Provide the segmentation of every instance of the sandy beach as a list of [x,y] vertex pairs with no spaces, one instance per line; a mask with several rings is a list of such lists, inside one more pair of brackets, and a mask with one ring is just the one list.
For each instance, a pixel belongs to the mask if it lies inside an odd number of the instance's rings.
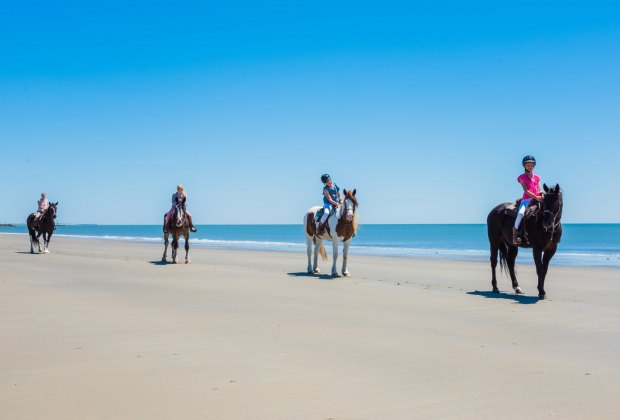
[[[551,266],[547,280],[548,300],[538,301],[533,263],[520,267],[519,279],[526,296],[513,296],[508,278],[500,277],[501,295],[490,294],[490,267],[485,263],[351,255],[349,264],[350,278],[305,275],[306,254],[192,248],[192,265],[160,265],[162,245],[118,241],[53,237],[49,255],[30,255],[26,235],[0,235],[0,419],[331,419],[498,418],[618,418],[620,387],[620,270]],[[329,272],[331,262],[320,265],[323,273]]]

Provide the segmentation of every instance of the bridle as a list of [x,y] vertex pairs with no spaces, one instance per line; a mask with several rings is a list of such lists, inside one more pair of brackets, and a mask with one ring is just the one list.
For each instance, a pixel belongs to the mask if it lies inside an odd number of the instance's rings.
[[182,227],[185,221],[186,213],[184,207],[184,203],[178,203],[174,206],[176,207],[175,213],[176,217],[175,223],[176,227]]
[[552,237],[555,232],[555,230],[559,227],[560,223],[560,222],[557,217],[561,215],[561,198],[559,195],[558,198],[560,201],[560,207],[556,213],[554,214],[552,211],[548,210],[543,210],[542,215],[543,221],[544,219],[544,215],[549,214],[553,216],[553,221],[551,227],[545,227],[543,222],[542,226],[544,231],[548,233],[551,232]]
[[[344,217],[343,223],[349,224],[353,223],[356,205],[354,201],[349,198],[345,197],[344,204],[343,215],[342,213],[341,218]],[[347,220],[348,210],[348,202],[350,199],[353,203],[352,217],[351,220]]]
[[48,208],[41,217],[40,220],[40,222],[48,218],[50,218],[53,220],[56,216],[56,209],[54,205],[50,204]]

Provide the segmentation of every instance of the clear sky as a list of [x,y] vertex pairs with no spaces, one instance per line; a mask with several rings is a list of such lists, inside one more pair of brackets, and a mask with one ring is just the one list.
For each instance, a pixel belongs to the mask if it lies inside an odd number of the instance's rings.
[[520,196],[517,179],[525,153],[537,156],[537,171],[547,183],[560,183],[565,192],[565,222],[620,222],[620,5],[610,1],[337,1],[104,1],[28,1],[0,2],[0,145],[2,160],[0,222],[23,222],[43,190],[59,205],[61,223],[159,224],[178,182],[186,185],[196,224],[243,223],[300,223],[305,210],[321,201],[320,175],[327,171],[342,188],[357,187],[362,223],[483,223],[491,206]]

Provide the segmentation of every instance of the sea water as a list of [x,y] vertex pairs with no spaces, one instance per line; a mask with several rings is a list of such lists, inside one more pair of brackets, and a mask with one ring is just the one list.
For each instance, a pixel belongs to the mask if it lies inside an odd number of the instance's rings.
[[[369,224],[360,226],[351,246],[351,253],[390,256],[489,261],[489,247],[485,224]],[[300,225],[197,225],[198,232],[191,234],[191,245],[205,247],[286,251],[305,253],[304,227]],[[563,236],[554,260],[555,264],[571,265],[620,267],[620,224],[563,224]],[[60,236],[99,238],[143,242],[162,242],[162,225],[60,225],[54,234]],[[0,227],[0,233],[26,233],[27,229],[23,224],[12,227]],[[532,262],[530,249],[521,249],[519,260]]]

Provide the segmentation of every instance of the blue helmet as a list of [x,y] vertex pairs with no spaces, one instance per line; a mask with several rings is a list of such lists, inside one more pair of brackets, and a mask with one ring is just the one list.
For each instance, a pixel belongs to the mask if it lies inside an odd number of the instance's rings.
[[527,155],[522,159],[522,163],[523,167],[526,163],[532,163],[536,164],[536,160],[533,156],[529,155]]
[[322,184],[323,183],[327,183],[330,178],[331,178],[329,174],[323,174],[321,177]]

